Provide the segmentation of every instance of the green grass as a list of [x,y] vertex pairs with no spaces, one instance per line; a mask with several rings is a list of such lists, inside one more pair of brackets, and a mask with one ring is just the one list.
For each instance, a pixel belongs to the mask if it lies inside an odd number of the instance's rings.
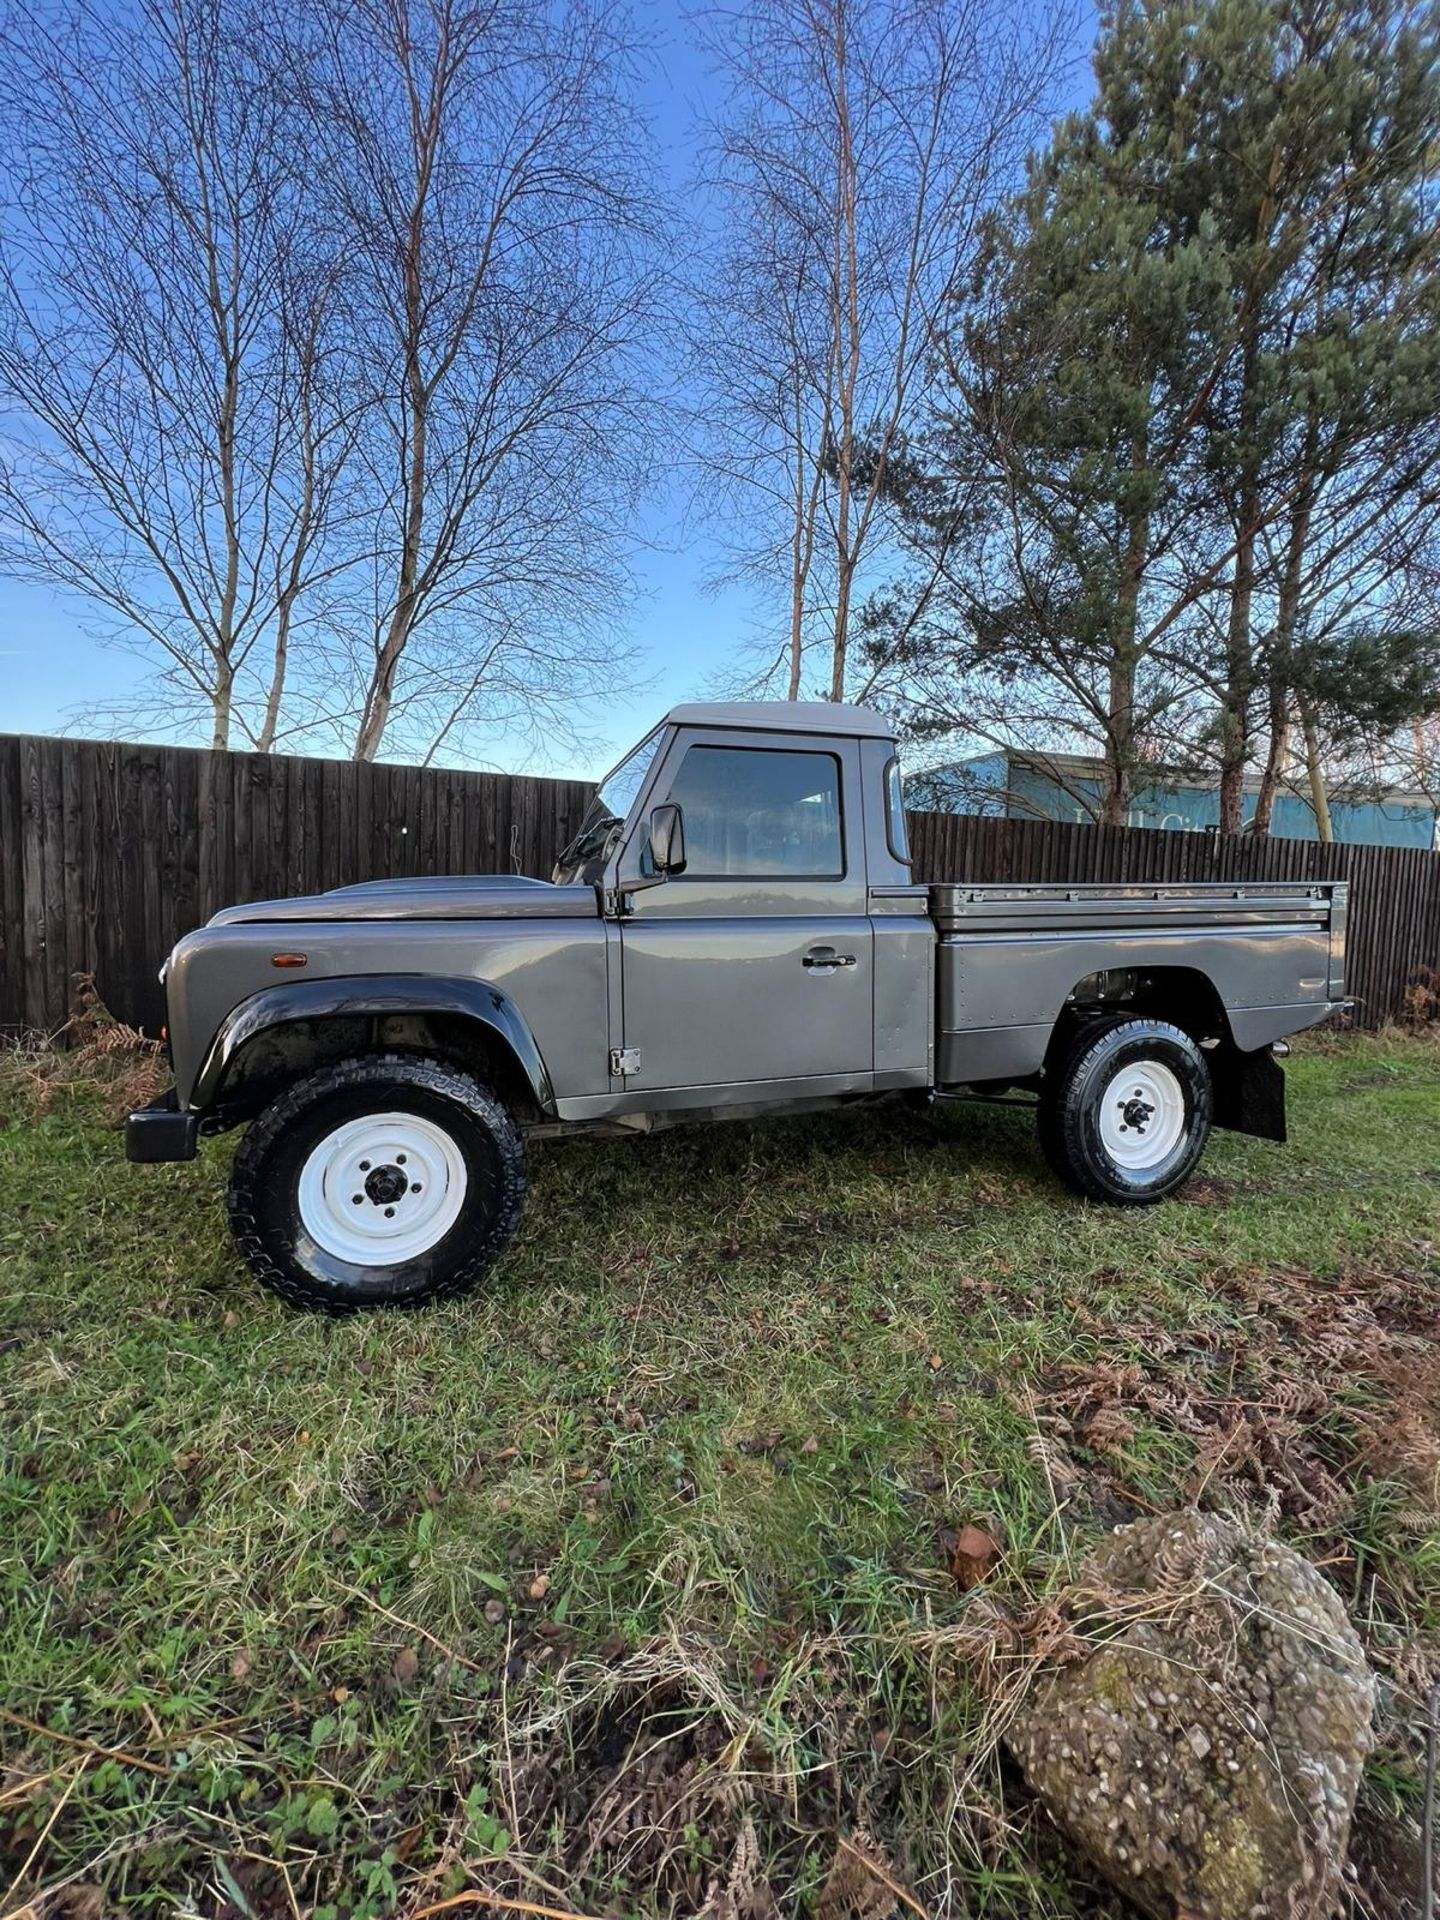
[[[950,1576],[944,1529],[975,1520],[1005,1541],[994,1588],[1020,1605],[1055,1581],[1100,1527],[1192,1498],[1277,1513],[1280,1530],[1325,1561],[1374,1651],[1411,1690],[1440,1626],[1440,1559],[1426,1449],[1440,1422],[1422,1358],[1440,1239],[1440,1044],[1422,1039],[1313,1040],[1292,1062],[1289,1147],[1217,1136],[1193,1201],[1127,1215],[1071,1200],[1042,1169],[1027,1114],[961,1108],[933,1118],[891,1110],[534,1150],[526,1225],[486,1291],[432,1312],[329,1321],[286,1312],[253,1285],[227,1245],[221,1202],[228,1146],[213,1143],[193,1167],[128,1168],[96,1089],[60,1084],[43,1118],[20,1060],[0,1063],[0,1694],[8,1714],[123,1753],[112,1759],[0,1723],[0,1900],[34,1849],[18,1899],[73,1880],[136,1912],[403,1914],[468,1886],[610,1916],[694,1912],[718,1886],[733,1917],[770,1910],[839,1920],[835,1836],[862,1833],[924,1912],[1071,1916],[1105,1907],[990,1754],[971,1776],[984,1708],[958,1648],[974,1603]],[[1371,1367],[1333,1345],[1359,1312],[1418,1364]],[[1400,1739],[1376,1760],[1375,1792],[1398,1807],[1414,1800],[1414,1754]],[[1323,1403],[1267,1427],[1280,1381],[1319,1384]],[[1214,1457],[1205,1436],[1240,1409],[1260,1437]],[[1101,1401],[1124,1416],[1119,1436],[1089,1422]]]

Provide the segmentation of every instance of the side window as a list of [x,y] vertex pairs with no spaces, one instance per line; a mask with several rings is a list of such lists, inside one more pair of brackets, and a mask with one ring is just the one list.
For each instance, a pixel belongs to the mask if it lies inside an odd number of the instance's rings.
[[844,871],[839,761],[832,753],[697,746],[688,749],[666,798],[683,808],[686,851],[686,878],[842,878]]
[[886,818],[888,849],[897,861],[906,866],[911,865],[901,771],[898,758],[892,757],[887,764],[885,776]]

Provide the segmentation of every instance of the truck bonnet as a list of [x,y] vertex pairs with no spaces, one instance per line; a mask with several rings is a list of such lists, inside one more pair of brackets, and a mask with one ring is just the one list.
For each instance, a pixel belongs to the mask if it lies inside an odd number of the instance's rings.
[[310,896],[263,901],[223,909],[208,921],[210,927],[255,923],[387,920],[514,919],[595,918],[599,910],[595,889],[584,885],[557,886],[545,881],[510,874],[408,878],[366,882]]

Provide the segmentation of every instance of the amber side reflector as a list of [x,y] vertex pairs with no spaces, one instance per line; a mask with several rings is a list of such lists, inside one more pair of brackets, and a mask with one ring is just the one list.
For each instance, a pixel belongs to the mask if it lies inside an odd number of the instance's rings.
[[283,952],[271,955],[271,965],[276,968],[283,969],[303,968],[307,963],[307,955],[303,953],[289,952]]

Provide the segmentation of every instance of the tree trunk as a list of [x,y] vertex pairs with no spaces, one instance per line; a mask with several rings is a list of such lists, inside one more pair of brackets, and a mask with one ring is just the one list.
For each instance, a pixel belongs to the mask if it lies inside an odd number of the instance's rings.
[[[1106,786],[1100,814],[1101,825],[1122,826],[1127,823],[1136,753],[1135,685],[1138,659],[1137,632],[1140,589],[1147,561],[1150,524],[1147,513],[1132,512],[1127,533],[1124,580],[1112,633],[1106,716]],[[1149,458],[1148,438],[1142,433],[1133,441],[1131,452],[1132,466],[1137,475],[1147,469]]]
[[1240,520],[1226,644],[1226,680],[1221,699],[1220,730],[1220,832],[1238,834],[1244,827],[1244,786],[1248,745],[1248,716],[1253,677],[1250,644],[1250,627],[1254,580],[1255,494],[1247,485],[1240,502]]
[[261,728],[256,740],[256,750],[262,753],[272,752],[278,728],[288,665],[288,649],[294,596],[285,596],[277,607],[277,625],[272,674]]
[[[806,597],[814,554],[819,507],[825,479],[820,461],[808,462],[804,415],[804,399],[797,373],[794,420],[794,492],[791,549],[791,594],[787,699],[794,701],[800,699],[803,662]],[[807,463],[811,468],[807,479]]]
[[1122,826],[1127,823],[1134,756],[1134,656],[1132,647],[1117,651],[1112,657],[1109,680],[1106,768],[1106,781],[1099,818],[1101,825]]
[[420,179],[410,217],[405,248],[405,378],[411,429],[408,469],[402,476],[406,507],[395,605],[383,640],[377,650],[375,670],[367,693],[357,734],[354,759],[369,762],[376,758],[391,709],[396,675],[415,622],[416,587],[419,571],[427,481],[427,438],[429,391],[420,362],[425,313],[422,261],[425,232],[425,195],[429,173],[423,161],[419,165]]
[[1241,470],[1235,517],[1236,544],[1226,645],[1226,677],[1221,699],[1220,736],[1219,830],[1227,835],[1241,832],[1244,824],[1244,787],[1249,738],[1249,707],[1253,686],[1251,627],[1259,498],[1257,434],[1259,344],[1252,329],[1246,338],[1242,360],[1240,414]]
[[1312,806],[1315,816],[1319,841],[1332,844],[1335,838],[1321,758],[1320,747],[1313,711],[1302,701],[1302,720]]
[[797,467],[797,501],[792,543],[791,595],[789,646],[789,669],[787,695],[789,701],[798,701],[800,695],[803,652],[803,627],[805,574],[804,557],[803,479],[798,476],[804,470]]
[[408,498],[395,606],[383,640],[377,652],[376,667],[367,693],[357,736],[354,759],[369,762],[376,758],[391,709],[396,675],[414,623],[414,607],[423,523],[426,470],[426,400],[416,355],[412,370],[412,438],[410,468],[407,478]]
[[1290,518],[1283,569],[1278,598],[1275,635],[1269,674],[1269,747],[1253,823],[1254,833],[1270,835],[1272,828],[1273,809],[1289,748],[1291,696],[1303,584],[1304,565],[1318,485],[1315,467],[1319,441],[1319,415],[1312,406],[1308,416],[1301,470],[1301,483]]
[[1254,834],[1268,837],[1272,833],[1273,810],[1289,749],[1290,720],[1287,689],[1278,675],[1272,673],[1269,718],[1269,745],[1251,828]]
[[230,740],[233,694],[233,669],[228,660],[216,660],[216,681],[212,699],[212,713],[213,717],[211,745],[212,750],[228,750]]
[[836,614],[830,697],[832,701],[844,701],[848,645],[848,621],[854,573],[854,560],[848,558],[841,563],[837,585]]
[[837,576],[830,699],[844,700],[848,644],[848,619],[857,555],[852,545],[851,524],[855,447],[855,407],[861,355],[861,331],[857,228],[858,184],[848,88],[847,0],[838,0],[835,9],[835,105],[839,155],[836,215],[836,288],[834,344],[838,384],[838,430],[835,444]]

